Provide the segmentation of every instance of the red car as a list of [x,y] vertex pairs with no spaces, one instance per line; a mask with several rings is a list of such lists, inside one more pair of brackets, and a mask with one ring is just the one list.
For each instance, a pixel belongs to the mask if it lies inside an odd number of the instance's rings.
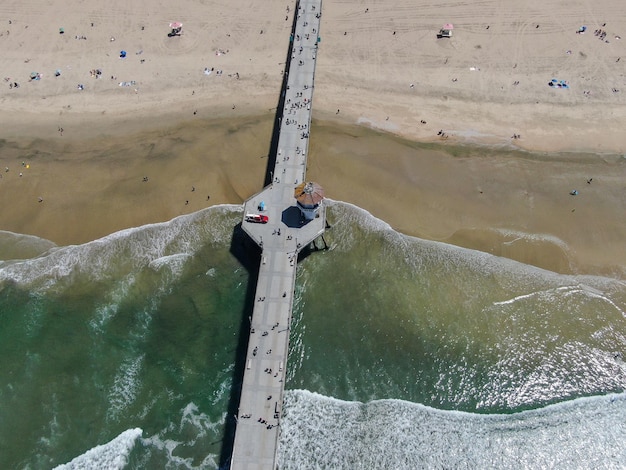
[[248,222],[259,223],[265,224],[268,223],[269,219],[268,216],[259,214],[246,214],[244,219]]

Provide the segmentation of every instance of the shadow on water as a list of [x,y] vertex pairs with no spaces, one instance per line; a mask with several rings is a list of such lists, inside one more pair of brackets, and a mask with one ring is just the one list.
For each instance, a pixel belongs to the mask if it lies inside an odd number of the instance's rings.
[[231,253],[249,273],[249,280],[242,311],[235,358],[232,384],[229,399],[219,465],[220,469],[229,469],[234,443],[237,416],[241,393],[250,329],[250,319],[253,313],[254,297],[257,285],[261,253],[261,249],[252,241],[244,231],[240,223],[233,228],[230,249]]
[[[243,230],[240,223],[233,230],[230,251],[248,271],[250,276],[243,311],[241,315],[241,323],[236,351],[235,363],[222,445],[220,456],[219,469],[230,469],[236,427],[236,420],[241,394],[250,329],[250,321],[252,317],[260,263],[261,250],[247,235]],[[289,43],[285,59],[285,66],[281,88],[276,110],[263,187],[271,184],[277,157],[281,125],[284,113],[285,100],[291,61],[291,57],[296,28],[299,5],[299,0],[295,6]],[[304,250],[299,259],[308,255],[308,250]]]

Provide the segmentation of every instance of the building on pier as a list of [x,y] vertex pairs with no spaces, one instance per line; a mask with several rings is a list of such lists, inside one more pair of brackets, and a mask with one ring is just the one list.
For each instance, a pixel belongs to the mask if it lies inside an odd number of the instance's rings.
[[312,220],[317,217],[323,202],[324,196],[324,190],[320,185],[314,182],[303,182],[295,188],[294,195],[296,199],[298,208],[299,208],[305,220]]

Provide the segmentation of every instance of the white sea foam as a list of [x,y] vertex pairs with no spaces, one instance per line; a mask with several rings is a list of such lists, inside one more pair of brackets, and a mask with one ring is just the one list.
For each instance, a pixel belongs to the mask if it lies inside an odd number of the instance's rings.
[[104,327],[117,313],[121,302],[127,295],[132,286],[134,285],[135,279],[135,275],[127,275],[120,280],[116,281],[112,289],[108,292],[101,293],[106,297],[103,303],[96,306],[94,317],[90,320],[89,325],[94,332],[102,332]]
[[[210,443],[206,441],[220,434],[225,421],[226,413],[222,414],[219,420],[213,422],[209,416],[201,412],[195,403],[189,402],[181,411],[181,418],[178,424],[171,422],[168,427],[153,435],[141,439],[143,446],[159,461],[166,462],[162,468],[201,469],[217,469],[218,456],[205,450]],[[191,454],[195,457],[181,456],[180,448],[187,455]],[[201,449],[198,452],[189,452],[195,448]]]
[[536,291],[532,293],[526,294],[516,296],[510,299],[502,301],[494,302],[493,305],[502,305],[511,304],[520,300],[528,299],[533,297],[536,295]]
[[618,312],[623,316],[626,317],[626,312],[615,303],[614,301],[597,289],[592,288],[586,285],[581,285],[578,292],[586,294],[589,297],[598,299],[609,304]]
[[149,267],[159,272],[164,276],[164,269],[168,270],[168,274],[164,280],[165,284],[169,284],[179,278],[182,274],[186,263],[192,258],[192,254],[188,253],[179,253],[160,257],[149,262]]
[[149,266],[154,269],[157,270],[161,269],[163,266],[167,266],[176,270],[179,270],[181,266],[187,261],[191,255],[187,253],[178,253],[171,255],[163,256],[150,261]]
[[114,379],[113,384],[109,393],[109,408],[107,418],[111,420],[117,419],[127,408],[130,404],[134,402],[140,387],[140,383],[139,374],[143,365],[144,355],[126,360],[120,367]]
[[[487,253],[436,241],[426,240],[396,232],[390,225],[363,209],[348,203],[329,200],[328,206],[335,219],[334,225],[338,228],[347,226],[346,229],[334,231],[333,249],[348,251],[352,249],[357,240],[357,234],[355,230],[347,228],[356,226],[371,233],[378,233],[383,235],[390,246],[395,247],[395,252],[403,254],[405,262],[418,273],[426,266],[440,265],[444,268],[448,266],[451,271],[456,271],[460,265],[479,273],[484,277],[492,276],[506,290],[514,291],[521,285],[534,286],[538,291],[547,285],[558,286],[580,286],[584,284],[601,292],[624,290],[625,283],[617,279],[598,276],[582,275],[564,275]],[[550,242],[567,252],[568,248],[564,242],[556,237],[543,234],[532,234],[502,230],[497,231],[503,235]]]
[[509,305],[521,301],[538,298],[557,299],[561,299],[580,294],[592,298],[599,299],[605,301],[614,307],[621,313],[623,313],[620,308],[600,291],[583,285],[573,284],[531,292],[526,294],[518,295],[506,300],[492,302],[494,306]]
[[[373,231],[388,230],[393,230],[389,224],[374,216],[367,210],[353,204],[346,202],[333,200],[329,198],[325,198],[324,203],[328,207],[338,209],[339,221],[343,221],[347,219],[348,223],[356,222],[360,225],[368,228]],[[340,209],[349,208],[349,211],[342,210]]]
[[521,240],[528,241],[528,240],[532,241],[549,242],[568,252],[569,250],[568,244],[558,237],[547,234],[531,233],[506,229],[493,229],[495,232],[508,237],[516,237],[512,240],[504,244],[512,244]]
[[[81,245],[75,245],[54,249],[44,256],[35,259],[3,263],[0,267],[0,282],[8,280],[35,289],[48,289],[64,279],[73,279],[76,275],[83,279],[97,280],[109,277],[119,278],[121,269],[131,270],[154,262],[159,266],[159,259],[171,267],[177,255],[185,254],[191,255],[206,242],[227,241],[232,235],[233,219],[227,215],[243,211],[240,205],[221,205],[178,217],[167,222],[123,230],[94,241]],[[110,271],[115,265],[115,272]]]
[[196,441],[210,433],[214,436],[219,430],[219,426],[223,423],[223,419],[217,422],[212,422],[208,415],[199,411],[198,405],[190,401],[183,410],[179,426],[179,431],[184,434],[188,431],[186,428],[190,427],[195,436],[191,440],[186,443],[186,445],[194,445]]
[[397,470],[423,468],[569,468],[573,469],[594,468],[618,469],[626,467],[626,448],[623,443],[626,426],[626,394],[582,398],[545,408],[508,415],[482,415],[453,411],[445,411],[399,400],[383,400],[367,403],[341,401],[306,391],[298,390],[285,393],[285,413],[282,421],[279,454],[279,467],[287,469],[353,469],[392,468]]
[[83,454],[75,458],[69,463],[57,466],[54,470],[120,470],[126,467],[129,456],[134,447],[137,440],[142,435],[142,430],[138,428],[126,430],[114,439],[106,444],[96,446]]
[[212,395],[211,404],[214,406],[219,406],[220,403],[226,402],[228,395],[231,391],[232,385],[232,380],[229,378],[232,376],[234,368],[234,363],[230,363],[221,371],[218,377],[217,387],[212,387],[213,390]]

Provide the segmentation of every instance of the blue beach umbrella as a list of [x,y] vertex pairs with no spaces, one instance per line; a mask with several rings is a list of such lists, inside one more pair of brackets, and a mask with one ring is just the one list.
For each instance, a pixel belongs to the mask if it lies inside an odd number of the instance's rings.
[[123,50],[121,51],[120,52],[120,58],[125,58],[127,54],[127,52]]

